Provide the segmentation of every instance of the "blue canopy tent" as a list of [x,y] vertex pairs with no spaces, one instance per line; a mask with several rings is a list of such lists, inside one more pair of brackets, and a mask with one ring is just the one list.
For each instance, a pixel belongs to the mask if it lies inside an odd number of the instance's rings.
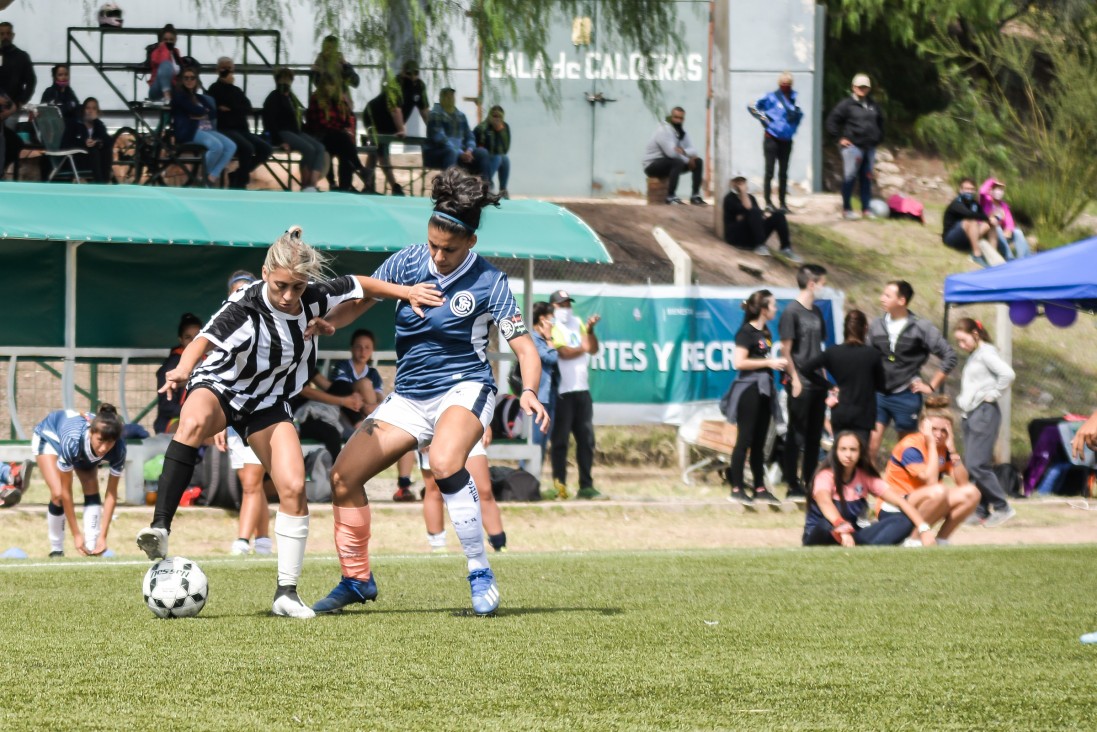
[[[1012,325],[1029,323],[1040,309],[1056,325],[1063,327],[1072,323],[1078,311],[1097,311],[1097,236],[993,268],[946,276],[944,292],[945,305],[943,333],[948,333],[950,305],[966,303],[1000,303],[997,326],[998,346],[1004,359],[1012,360]],[[1000,457],[1009,459],[1009,430],[1002,430],[998,444]],[[1007,394],[1000,404],[1004,424],[1009,424],[1011,399]]]

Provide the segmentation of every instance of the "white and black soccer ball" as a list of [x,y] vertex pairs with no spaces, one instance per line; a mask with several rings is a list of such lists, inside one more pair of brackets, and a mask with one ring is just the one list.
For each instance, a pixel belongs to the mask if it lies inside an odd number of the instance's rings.
[[207,577],[194,561],[181,557],[170,557],[157,562],[150,567],[143,580],[142,593],[148,608],[159,618],[193,617],[199,614],[208,600],[209,590]]

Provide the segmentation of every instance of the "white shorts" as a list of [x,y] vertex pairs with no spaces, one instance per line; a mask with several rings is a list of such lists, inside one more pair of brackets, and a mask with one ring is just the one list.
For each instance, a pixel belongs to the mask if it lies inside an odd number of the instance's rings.
[[261,465],[261,462],[252,449],[239,435],[234,429],[229,428],[227,432],[227,444],[230,456],[231,469],[238,470],[242,468],[246,465]]
[[55,449],[48,440],[44,439],[36,432],[32,434],[30,443],[32,452],[34,456],[43,455],[50,455],[57,456],[58,454]]
[[458,406],[470,411],[479,419],[485,431],[492,420],[495,403],[495,394],[493,388],[479,382],[464,381],[455,385],[442,395],[424,400],[411,399],[392,392],[371,415],[372,419],[390,424],[407,432],[416,438],[420,449],[427,447],[433,439],[436,421],[449,407]]
[[[430,471],[429,456],[429,446],[417,452],[418,456],[419,468],[424,471]],[[473,447],[468,456],[469,459],[479,456],[487,456],[487,451],[482,441],[478,441]]]

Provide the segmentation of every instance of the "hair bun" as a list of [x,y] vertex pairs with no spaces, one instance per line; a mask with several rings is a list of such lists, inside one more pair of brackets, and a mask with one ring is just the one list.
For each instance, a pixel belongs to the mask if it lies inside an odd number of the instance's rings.
[[117,414],[117,409],[114,405],[107,403],[100,403],[98,407],[97,413],[102,414]]
[[290,237],[298,240],[302,239],[303,235],[303,228],[298,225],[294,225],[287,228],[286,234]]

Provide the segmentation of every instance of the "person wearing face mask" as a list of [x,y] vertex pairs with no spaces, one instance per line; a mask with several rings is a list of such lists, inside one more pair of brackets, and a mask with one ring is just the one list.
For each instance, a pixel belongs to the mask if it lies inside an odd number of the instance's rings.
[[87,150],[82,162],[88,165],[92,172],[92,179],[98,183],[109,183],[112,175],[113,149],[110,137],[103,123],[99,118],[99,104],[96,98],[88,97],[80,107],[76,118],[69,122],[62,143],[64,148]]
[[170,103],[172,90],[183,63],[182,58],[176,46],[177,36],[175,28],[172,24],[167,24],[160,30],[158,43],[146,47],[147,66],[150,74],[148,81],[149,85],[148,100],[156,102]]
[[218,112],[218,131],[236,143],[236,153],[239,164],[237,170],[229,174],[229,188],[246,189],[252,172],[265,162],[272,153],[272,146],[250,130],[249,121],[252,105],[246,94],[235,82],[233,59],[223,56],[217,60],[218,79],[207,90],[216,103]]
[[958,195],[945,210],[943,217],[943,225],[942,240],[947,246],[962,251],[970,250],[972,261],[984,267],[989,265],[985,255],[996,251],[991,247],[983,247],[981,242],[991,230],[991,225],[986,214],[977,199],[974,179],[966,177],[961,180]]
[[423,149],[423,162],[426,167],[445,170],[456,165],[469,172],[479,175],[490,187],[490,156],[487,150],[476,147],[475,139],[465,114],[457,108],[455,90],[451,88],[443,88],[440,94],[440,100],[431,110],[427,127],[427,137],[430,141]]
[[778,76],[778,89],[759,99],[748,111],[761,122],[765,130],[763,148],[765,162],[764,185],[764,198],[766,209],[770,211],[774,210],[771,198],[771,192],[775,163],[778,165],[779,211],[787,214],[787,168],[794,136],[803,117],[803,111],[797,106],[797,95],[793,88],[793,78],[791,72],[785,71]]
[[706,205],[700,194],[703,177],[703,162],[684,127],[685,111],[680,107],[674,107],[664,122],[660,123],[645,149],[643,159],[644,173],[650,178],[667,178],[667,195],[665,201],[668,205],[677,205],[683,202],[676,194],[679,177],[684,171],[689,170],[692,176],[692,188],[690,203],[694,205]]
[[51,68],[53,83],[43,91],[40,104],[48,104],[58,106],[66,123],[76,121],[81,111],[81,102],[70,85],[70,70],[67,64],[58,64]]
[[1005,183],[990,176],[980,187],[979,192],[980,204],[990,223],[994,228],[999,252],[1005,260],[1025,258],[1032,254],[1030,246],[1022,230],[1016,226],[1009,204],[1005,200]]
[[276,87],[264,101],[262,115],[264,128],[270,137],[271,143],[286,151],[292,150],[300,153],[299,174],[302,192],[316,192],[316,183],[326,176],[330,160],[322,142],[304,132],[302,126],[303,105],[292,91],[294,76],[292,69],[282,67],[275,72]]
[[859,184],[861,202],[864,218],[874,218],[868,208],[871,199],[873,167],[876,147],[882,142],[884,135],[884,114],[871,95],[871,82],[867,74],[859,73],[853,77],[851,94],[840,101],[828,115],[825,126],[828,134],[838,139],[843,165],[843,181],[842,185],[843,217],[849,221],[861,218],[852,208],[852,195],[855,184]]
[[507,189],[510,169],[509,150],[511,139],[510,125],[505,121],[505,114],[503,108],[499,105],[495,105],[490,108],[489,117],[478,125],[474,131],[477,147],[485,150],[489,153],[490,167],[488,174],[489,181],[494,175],[498,173],[499,189],[500,195],[505,199],[510,198]]
[[565,290],[556,290],[550,297],[549,302],[554,308],[555,323],[551,331],[551,342],[558,352],[559,385],[555,419],[552,423],[552,439],[551,457],[554,486],[557,498],[564,499],[570,497],[566,486],[568,439],[574,434],[579,477],[579,489],[576,494],[579,499],[599,499],[605,496],[593,487],[591,471],[593,462],[595,439],[593,424],[593,405],[589,388],[589,365],[591,357],[598,352],[600,345],[594,330],[601,317],[595,314],[584,320],[573,312],[573,299]]
[[[541,376],[537,393],[538,399],[545,407],[550,419],[554,424],[560,379],[559,354],[553,343],[552,331],[555,326],[554,307],[548,302],[536,302],[533,307],[533,328],[531,332],[541,361]],[[534,442],[540,446],[543,460],[545,455],[549,436],[547,432],[533,430]],[[550,497],[555,498],[555,492]]]

